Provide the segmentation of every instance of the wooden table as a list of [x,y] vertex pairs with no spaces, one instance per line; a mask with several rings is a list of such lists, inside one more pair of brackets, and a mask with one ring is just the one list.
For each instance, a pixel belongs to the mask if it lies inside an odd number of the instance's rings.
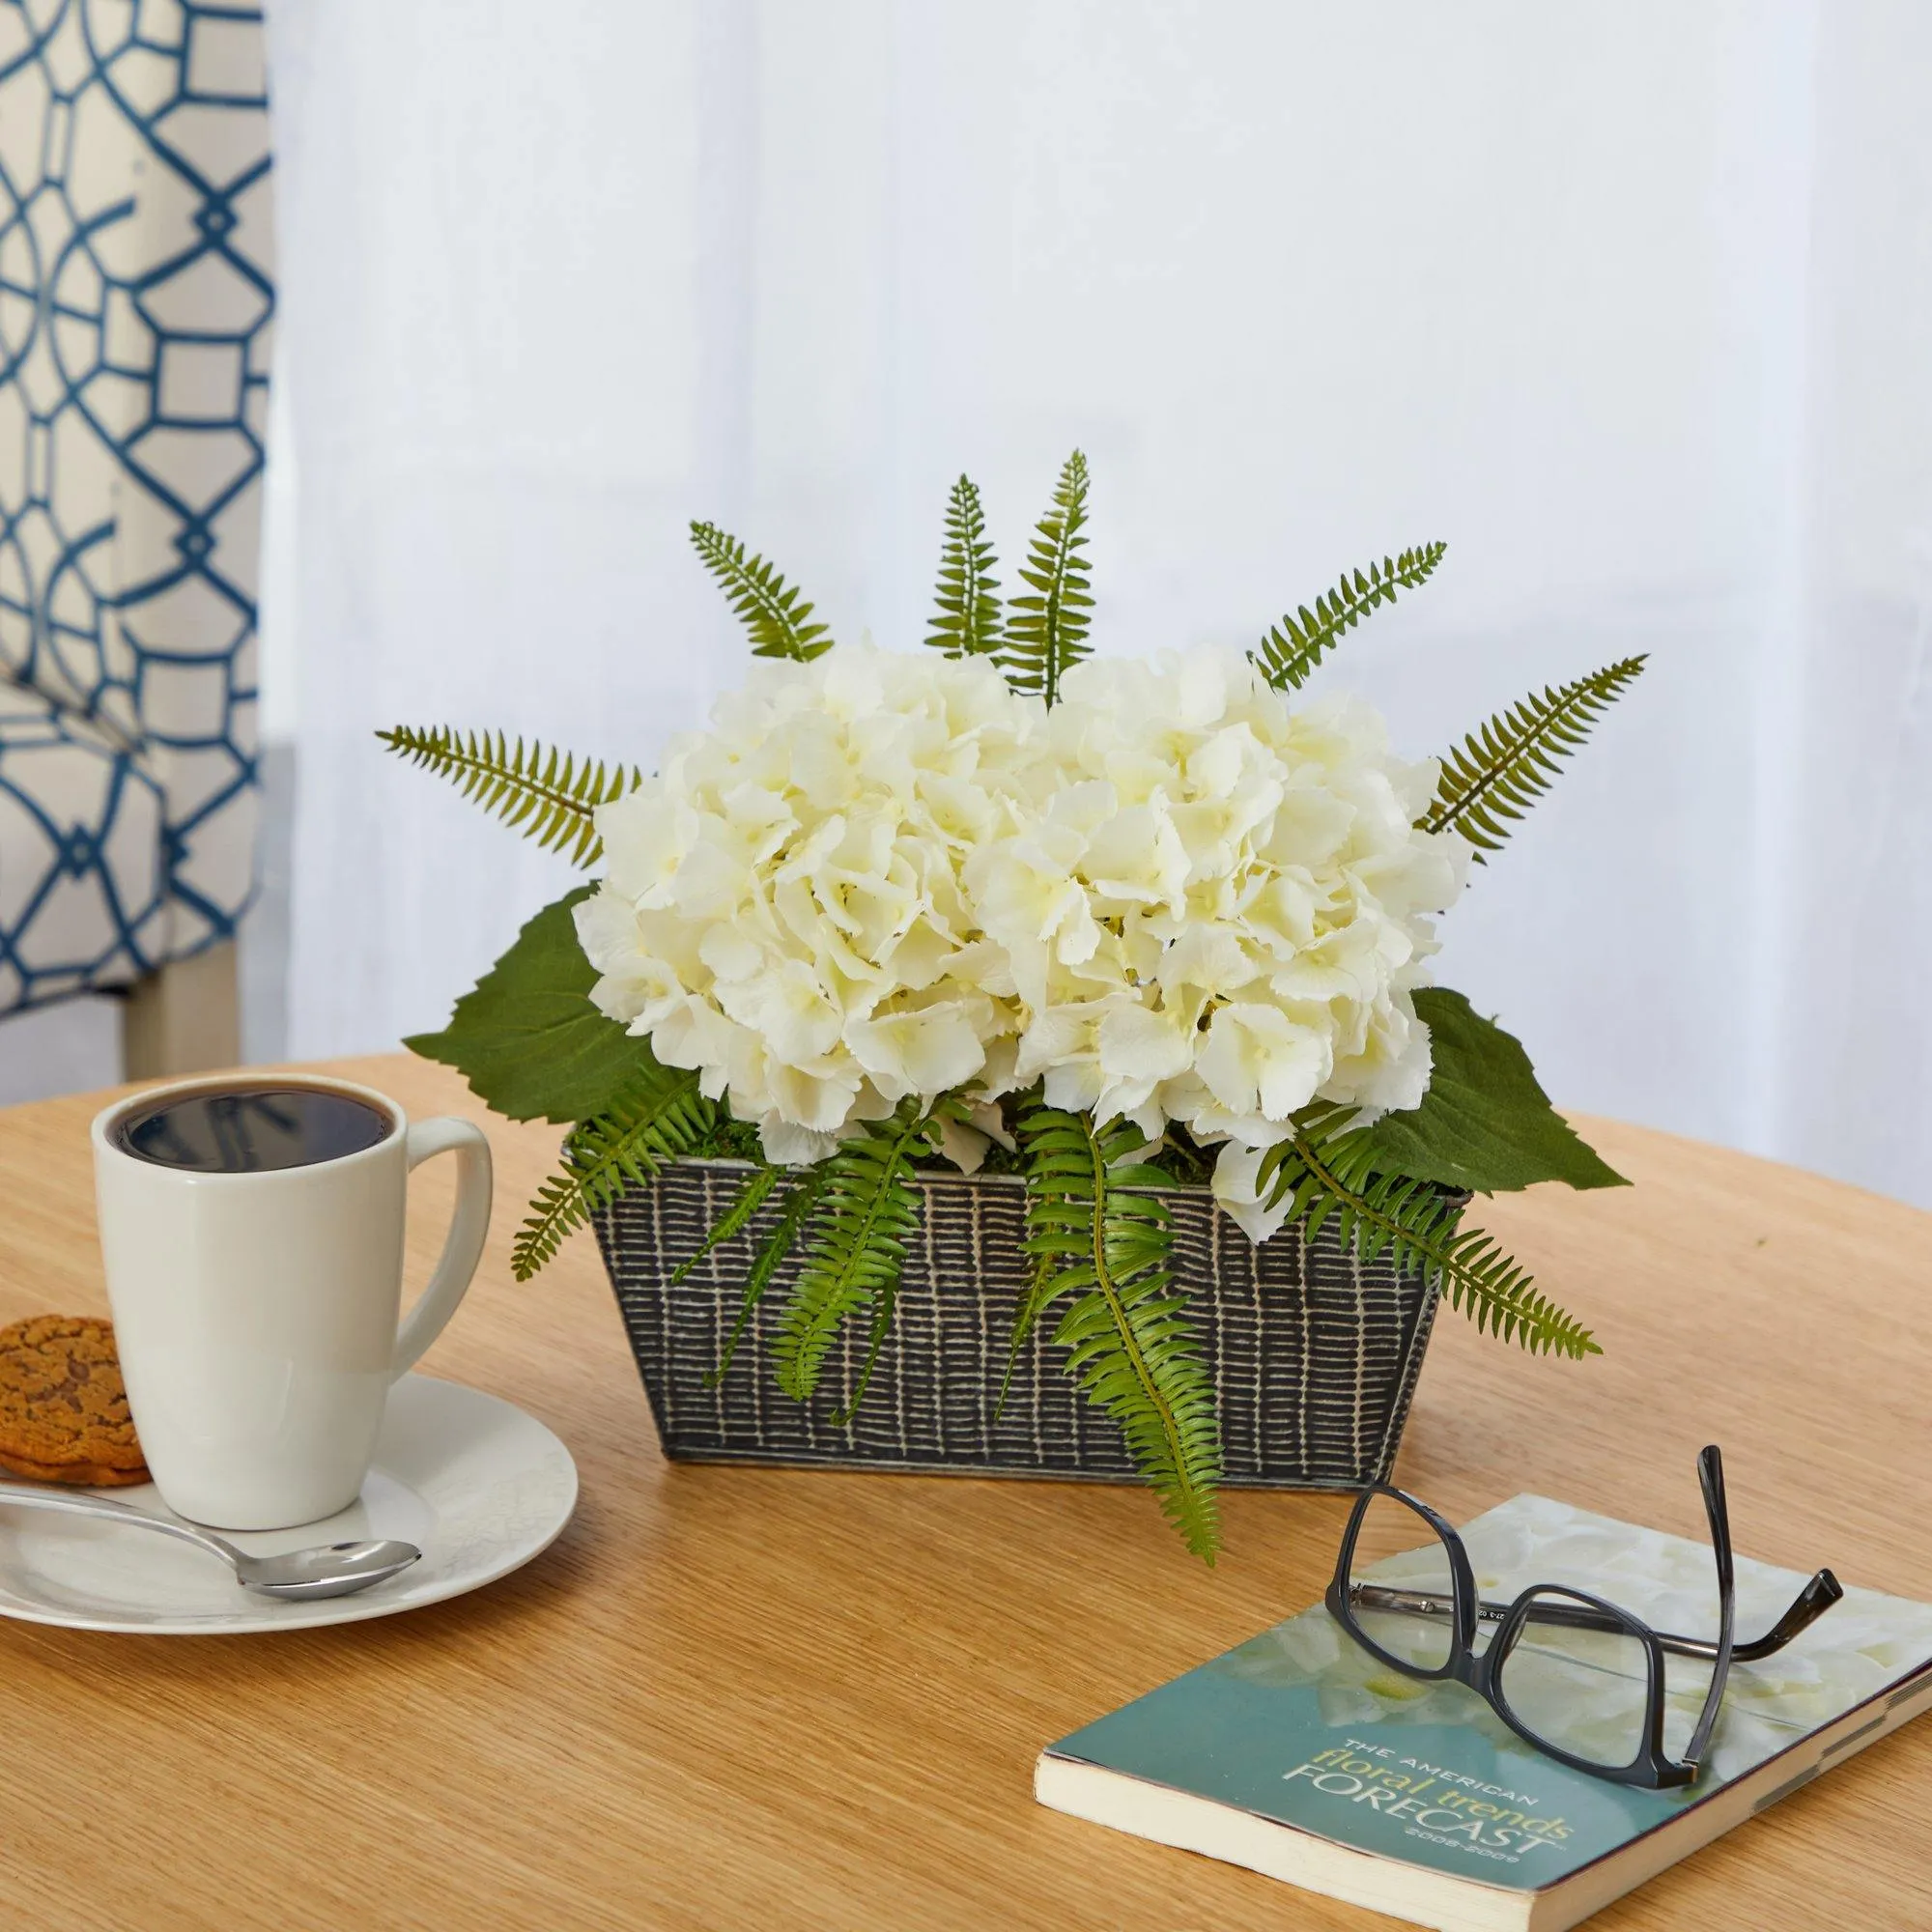
[[[1188,1557],[1142,1492],[1107,1488],[666,1465],[591,1240],[581,1236],[535,1284],[511,1282],[508,1239],[557,1137],[489,1118],[453,1075],[400,1056],[339,1065],[423,1115],[448,1111],[485,1120],[498,1159],[497,1222],[478,1287],[426,1367],[519,1402],[569,1442],[583,1474],[579,1515],[547,1556],[488,1590],[404,1617],[272,1637],[135,1638],[0,1624],[0,1924],[25,1932],[546,1928],[1180,1928],[1375,1927],[1391,1921],[1041,1809],[1029,1795],[1038,1747],[1318,1598],[1348,1505],[1334,1495],[1228,1494],[1225,1558],[1212,1574]],[[1584,1366],[1525,1359],[1444,1313],[1422,1381],[1399,1473],[1458,1519],[1525,1488],[1701,1536],[1694,1451],[1722,1442],[1740,1548],[1802,1571],[1827,1561],[1855,1582],[1932,1598],[1927,1391],[1932,1373],[1932,1216],[1800,1173],[1634,1128],[1595,1122],[1591,1135],[1636,1187],[1582,1197],[1548,1188],[1486,1208],[1485,1217],[1606,1348]],[[1602,1915],[1603,1928],[1932,1927],[1932,1722],[1881,1744]],[[0,1317],[102,1310],[85,1130],[99,1094],[0,1112]],[[449,1177],[424,1169],[410,1239],[414,1281],[440,1241]]]

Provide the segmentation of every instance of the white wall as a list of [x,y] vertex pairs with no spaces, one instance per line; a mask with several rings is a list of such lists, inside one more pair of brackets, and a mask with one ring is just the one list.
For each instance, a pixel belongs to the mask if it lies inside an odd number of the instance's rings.
[[838,632],[913,645],[926,610],[946,484],[964,466],[982,485],[1009,561],[1074,442],[1093,459],[1100,637],[1122,652],[1203,637],[1244,642],[1350,562],[1436,535],[1452,546],[1435,584],[1356,636],[1330,675],[1372,690],[1415,750],[1432,750],[1526,689],[1643,650],[1652,671],[1456,915],[1442,972],[1522,1033],[1560,1100],[1764,1150],[1932,1201],[1932,1025],[1917,997],[1917,955],[1932,933],[1924,661],[1932,554],[1931,145],[1918,100],[1932,16],[1900,1],[1621,7],[1025,4],[689,4],[510,6],[336,0],[272,14],[294,513],[270,519],[293,668],[291,717],[301,746],[291,1044],[306,1054],[383,1046],[440,1016],[562,874],[425,778],[385,763],[367,733],[397,719],[505,725],[643,762],[739,671],[743,641],[684,543],[686,518],[715,516],[804,581]]

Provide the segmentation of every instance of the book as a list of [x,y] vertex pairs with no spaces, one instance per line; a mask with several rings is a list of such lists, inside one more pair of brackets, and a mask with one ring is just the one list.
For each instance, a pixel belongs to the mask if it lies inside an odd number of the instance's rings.
[[[1477,1695],[1459,1685],[1419,1682],[1382,1664],[1318,1605],[1048,1747],[1036,1765],[1036,1797],[1048,1806],[1446,1932],[1561,1932],[1932,1706],[1932,1605],[1848,1587],[1841,1600],[1776,1655],[1733,1666],[1711,1754],[1693,1785],[1664,1792],[1621,1785],[1568,1768],[1520,1740]],[[1518,1495],[1462,1529],[1482,1597],[1506,1602],[1533,1583],[1568,1584],[1621,1604],[1661,1632],[1714,1637],[1719,1598],[1710,1548],[1532,1495]],[[1770,1629],[1806,1578],[1738,1557],[1736,1631],[1741,1641]],[[1708,1670],[1673,1657],[1666,1672],[1665,1751],[1680,1756],[1708,1687]],[[1576,1724],[1588,1727],[1602,1661],[1574,1664]],[[1373,1574],[1400,1584],[1406,1559],[1394,1557]]]

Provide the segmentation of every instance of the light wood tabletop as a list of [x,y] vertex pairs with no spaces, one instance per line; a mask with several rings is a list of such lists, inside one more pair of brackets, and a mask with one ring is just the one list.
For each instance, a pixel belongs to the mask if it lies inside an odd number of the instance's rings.
[[[497,1222],[477,1288],[424,1368],[520,1403],[569,1443],[583,1478],[577,1519],[545,1556],[485,1591],[404,1616],[303,1633],[191,1638],[105,1635],[0,1624],[0,1924],[25,1932],[547,1928],[1154,1928],[1372,1927],[1392,1921],[1037,1807],[1029,1784],[1039,1747],[1319,1598],[1348,1505],[1339,1495],[1236,1492],[1225,1497],[1226,1555],[1212,1573],[1188,1557],[1147,1495],[1131,1489],[666,1464],[593,1241],[582,1235],[536,1283],[512,1283],[508,1238],[556,1147],[556,1131],[501,1122],[446,1071],[398,1055],[332,1068],[392,1094],[413,1117],[458,1112],[485,1123],[497,1157]],[[1696,1449],[1720,1441],[1741,1550],[1889,1591],[1932,1598],[1932,1216],[1804,1174],[1630,1127],[1592,1122],[1592,1138],[1636,1186],[1580,1197],[1551,1187],[1482,1208],[1482,1217],[1605,1345],[1585,1365],[1527,1359],[1444,1312],[1424,1372],[1398,1475],[1458,1520],[1525,1488],[1701,1537]],[[1882,1743],[1602,1914],[1604,1931],[1932,1927],[1932,1721]],[[98,1094],[0,1111],[0,1321],[42,1311],[103,1312],[86,1130]],[[412,1201],[411,1281],[424,1280],[450,1205],[448,1163],[430,1163]]]

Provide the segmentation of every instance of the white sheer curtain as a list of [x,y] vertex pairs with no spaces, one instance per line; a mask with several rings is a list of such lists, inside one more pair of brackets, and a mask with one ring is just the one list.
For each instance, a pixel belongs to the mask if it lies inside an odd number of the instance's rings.
[[563,875],[429,779],[391,764],[368,734],[394,720],[501,725],[642,763],[740,670],[744,642],[684,544],[688,517],[713,516],[803,581],[838,632],[913,646],[926,607],[946,484],[963,466],[982,484],[1009,560],[1076,442],[1092,459],[1102,647],[1130,652],[1204,638],[1243,643],[1350,563],[1437,535],[1452,547],[1435,583],[1360,632],[1326,674],[1376,694],[1406,745],[1432,751],[1524,690],[1643,650],[1651,671],[1455,915],[1440,971],[1522,1034],[1560,1100],[1760,1150],[1932,1201],[1932,1007],[1920,992],[1932,919],[1932,131],[1918,83],[1932,62],[1932,13],[1903,0],[1553,8],[992,0],[972,8],[838,0],[514,7],[476,0],[288,0],[270,17],[286,264],[278,602],[299,754],[291,1037],[302,1054],[379,1047],[434,1023]]

